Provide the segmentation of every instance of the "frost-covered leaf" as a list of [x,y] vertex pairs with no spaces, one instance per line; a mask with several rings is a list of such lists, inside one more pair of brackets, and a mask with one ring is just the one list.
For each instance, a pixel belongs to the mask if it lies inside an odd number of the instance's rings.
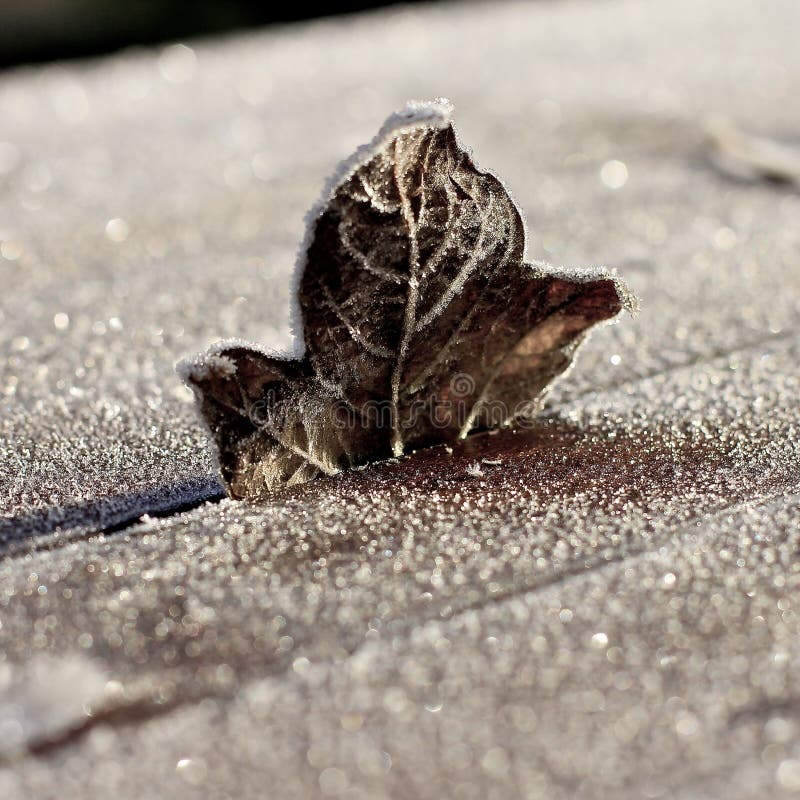
[[468,435],[470,431],[525,423],[536,413],[549,383],[567,368],[586,330],[633,303],[621,283],[608,271],[565,271],[525,261],[525,229],[519,211],[498,177],[479,169],[456,138],[447,101],[411,105],[388,119],[374,141],[344,163],[310,215],[307,238],[297,268],[297,301],[302,321],[303,352],[295,358],[268,353],[245,343],[222,343],[180,370],[198,396],[201,411],[216,444],[220,468],[228,490],[235,497],[255,497],[275,488]]

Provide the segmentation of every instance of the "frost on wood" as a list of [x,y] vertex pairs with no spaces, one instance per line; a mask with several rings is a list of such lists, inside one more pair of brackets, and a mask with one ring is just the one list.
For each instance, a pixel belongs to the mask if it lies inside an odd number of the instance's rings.
[[230,495],[254,498],[282,486],[466,436],[471,431],[517,424],[533,417],[550,382],[567,368],[587,329],[633,303],[620,281],[603,270],[571,272],[525,261],[525,229],[520,213],[499,179],[479,169],[457,140],[446,101],[411,105],[389,118],[373,142],[344,163],[310,216],[307,236],[298,264],[296,301],[302,322],[303,352],[296,358],[271,354],[243,342],[221,343],[195,361],[181,364],[181,373],[197,395],[201,412],[215,443],[220,469]]

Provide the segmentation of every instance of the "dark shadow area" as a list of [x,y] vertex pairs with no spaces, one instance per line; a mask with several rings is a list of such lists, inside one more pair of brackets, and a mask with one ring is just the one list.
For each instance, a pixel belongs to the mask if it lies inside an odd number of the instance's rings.
[[[225,32],[278,23],[350,13],[393,4],[388,0],[338,0],[334,2],[317,2],[309,0],[287,3],[258,2],[253,0],[121,0],[3,0],[0,4],[0,68],[19,64],[98,55],[137,45],[147,45],[183,38]],[[404,0],[410,3],[422,0]]]
[[160,517],[188,511],[207,502],[216,502],[225,497],[222,488],[215,477],[201,477],[166,487],[162,487],[132,495],[102,497],[83,502],[38,508],[15,516],[0,517],[0,557],[12,556],[33,548],[47,549],[75,539],[93,535],[115,533],[138,521],[143,516]]

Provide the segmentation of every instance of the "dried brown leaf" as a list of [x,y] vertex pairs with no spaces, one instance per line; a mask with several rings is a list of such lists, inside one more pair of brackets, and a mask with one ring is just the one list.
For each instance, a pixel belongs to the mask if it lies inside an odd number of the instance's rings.
[[524,260],[525,228],[519,211],[498,177],[479,169],[457,139],[446,100],[410,106],[388,119],[375,140],[344,163],[310,216],[307,239],[298,265],[297,301],[302,320],[303,352],[295,358],[271,354],[241,342],[221,343],[195,361],[181,364],[181,373],[194,391],[216,447],[220,469],[229,493],[236,497],[258,497],[282,486],[398,455],[416,448],[461,438],[475,430],[523,424],[534,416],[551,381],[566,369],[587,329],[634,304],[623,285],[610,273],[602,270],[569,272]]

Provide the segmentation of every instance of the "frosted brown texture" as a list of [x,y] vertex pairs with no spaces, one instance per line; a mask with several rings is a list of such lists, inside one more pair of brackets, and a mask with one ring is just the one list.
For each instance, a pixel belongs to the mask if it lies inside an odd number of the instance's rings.
[[283,358],[240,343],[217,346],[196,361],[183,366],[183,374],[199,398],[201,412],[214,439],[225,486],[234,497],[256,497],[286,485],[466,436],[469,432],[528,421],[538,409],[548,384],[567,368],[588,327],[614,316],[631,301],[616,277],[601,270],[571,273],[524,261],[525,229],[520,213],[498,177],[479,169],[459,143],[450,121],[448,103],[413,104],[389,119],[373,142],[345,162],[310,219],[307,245],[299,263],[297,299],[302,320],[304,357]]

